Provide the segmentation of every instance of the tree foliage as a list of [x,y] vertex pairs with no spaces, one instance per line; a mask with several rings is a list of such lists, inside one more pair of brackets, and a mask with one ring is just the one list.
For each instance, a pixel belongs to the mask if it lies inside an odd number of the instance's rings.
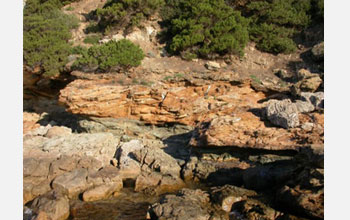
[[232,54],[233,53],[242,55],[245,47],[248,41],[248,20],[241,16],[240,12],[234,10],[225,4],[225,0],[168,0],[167,5],[162,12],[163,18],[168,29],[166,33],[170,38],[169,50],[173,54],[177,54],[181,53],[188,57],[195,55],[206,58],[216,55]]
[[235,8],[239,8],[245,16],[251,19],[249,30],[250,39],[257,43],[257,48],[263,51],[275,53],[290,53],[296,50],[296,45],[293,40],[294,36],[310,25],[316,17],[320,17],[323,12],[323,0],[254,0],[250,1],[244,0],[237,1],[233,0],[227,0]]
[[148,18],[153,14],[161,7],[164,5],[164,0],[109,0],[104,6],[103,8],[96,10],[96,14],[98,18],[98,25],[102,30],[109,31],[114,28],[119,29],[124,28],[128,28],[139,25],[141,21]]
[[141,48],[130,41],[125,39],[118,41],[109,41],[108,43],[100,45],[94,45],[88,49],[82,50],[80,52],[82,56],[74,64],[74,68],[79,69],[96,71],[94,70],[104,71],[102,72],[125,70],[131,67],[135,67],[141,64],[142,59],[144,58],[144,54]]
[[37,67],[41,68],[44,76],[51,76],[59,74],[67,62],[67,58],[71,50],[68,41],[71,37],[70,30],[71,29],[77,26],[77,18],[65,14],[60,11],[62,5],[59,0],[49,0],[45,1],[41,0],[28,0],[24,9],[23,32],[23,41],[24,63],[32,68]]

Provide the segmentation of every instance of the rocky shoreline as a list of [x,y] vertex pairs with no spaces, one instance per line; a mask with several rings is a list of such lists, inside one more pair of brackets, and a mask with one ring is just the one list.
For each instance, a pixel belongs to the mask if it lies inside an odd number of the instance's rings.
[[[141,201],[143,213],[143,217],[134,217],[145,219],[323,219],[324,201],[323,130],[323,92],[301,92],[298,98],[274,99],[251,89],[245,82],[217,86],[223,82],[219,80],[217,85],[213,83],[213,88],[225,88],[220,96],[213,98],[210,92],[198,103],[185,98],[184,104],[171,100],[172,107],[179,110],[172,110],[164,106],[159,109],[167,109],[169,114],[161,114],[151,110],[152,117],[142,117],[143,111],[138,111],[129,118],[120,110],[120,117],[111,118],[91,116],[92,109],[86,108],[90,116],[82,116],[70,115],[57,106],[56,112],[38,114],[24,112],[24,132],[23,193],[24,219],[79,219],[78,213],[88,210],[100,201],[112,201],[123,197],[124,191],[128,189],[140,195],[148,195],[151,201]],[[155,106],[155,99],[149,103],[143,102],[153,96],[154,88],[136,99],[126,95],[124,100],[116,99],[118,103],[123,102],[135,109]],[[83,99],[69,98],[65,94],[80,95],[76,93],[86,94],[84,88],[73,91],[74,82],[65,88],[71,89],[70,93],[61,92],[68,105],[73,106],[74,101],[78,103]],[[104,91],[99,91],[96,95],[94,106],[105,106],[98,103],[107,101],[103,97]],[[182,123],[173,123],[184,111],[199,113],[184,117]],[[95,82],[98,91],[105,86]],[[131,86],[129,91],[145,87]],[[205,93],[204,89],[199,89],[201,96]],[[208,88],[198,85],[194,88]],[[93,212],[103,212],[104,208]],[[218,105],[223,102],[230,104]],[[187,90],[192,86],[185,86]]]

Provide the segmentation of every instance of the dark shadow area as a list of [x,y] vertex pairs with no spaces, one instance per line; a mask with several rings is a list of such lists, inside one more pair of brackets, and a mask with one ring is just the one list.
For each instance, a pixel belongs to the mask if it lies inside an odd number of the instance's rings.
[[56,125],[57,126],[64,126],[72,129],[72,132],[77,133],[87,132],[88,131],[84,128],[80,126],[79,121],[83,119],[81,116],[78,116],[71,113],[65,112],[60,112],[56,113],[46,114],[43,118],[38,121],[39,124],[43,126],[47,126],[49,124],[52,126]]
[[167,146],[163,149],[165,153],[169,154],[170,155],[176,159],[184,160],[188,159],[189,156],[191,152],[191,147],[188,146],[190,140],[193,134],[193,131],[188,131],[190,132],[174,135],[173,135],[163,140],[163,144]]

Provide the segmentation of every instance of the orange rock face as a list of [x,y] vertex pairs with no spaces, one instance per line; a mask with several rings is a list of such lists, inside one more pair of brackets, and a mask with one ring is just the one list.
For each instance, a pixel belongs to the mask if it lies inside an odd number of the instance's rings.
[[257,113],[267,104],[260,101],[266,98],[264,93],[255,91],[247,84],[233,85],[227,81],[207,81],[197,85],[186,82],[164,83],[160,82],[149,87],[138,85],[124,86],[112,84],[108,79],[90,80],[79,80],[74,81],[61,91],[59,101],[68,107],[69,111],[73,113],[92,116],[136,119],[152,124],[179,123],[197,127],[194,137],[189,144],[196,147],[225,146],[230,146],[277,150],[282,149],[295,149],[301,146],[313,144],[323,144],[323,114],[313,113],[308,115],[300,114],[299,117],[302,123],[307,130],[300,127],[287,130],[273,126],[268,122],[261,119],[261,114]]
[[263,93],[256,93],[249,86],[243,87],[233,86],[228,82],[216,82],[211,84],[198,86],[185,86],[185,83],[169,84],[158,84],[148,87],[139,85],[127,86],[114,85],[107,80],[102,79],[97,81],[81,80],[76,80],[69,84],[65,89],[61,90],[59,101],[67,106],[69,111],[75,114],[79,114],[100,117],[127,118],[140,120],[152,124],[177,123],[189,125],[193,125],[211,115],[226,114],[233,111],[238,107],[243,107],[250,108],[258,105],[257,101],[265,97]]

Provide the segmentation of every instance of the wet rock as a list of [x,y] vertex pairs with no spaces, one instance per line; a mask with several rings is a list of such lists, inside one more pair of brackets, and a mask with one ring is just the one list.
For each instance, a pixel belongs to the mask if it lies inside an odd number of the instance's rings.
[[158,203],[153,204],[150,208],[149,211],[151,218],[160,219],[169,219],[180,220],[184,219],[193,220],[209,220],[210,216],[208,208],[209,198],[208,194],[200,190],[183,189],[176,195],[167,195]]
[[41,219],[45,219],[46,216],[48,218],[46,219],[57,220],[64,220],[68,218],[70,212],[69,211],[69,201],[65,198],[61,196],[57,196],[55,192],[54,191],[39,197],[34,200],[32,205],[31,206],[32,209],[37,213],[43,213],[39,215]]
[[208,70],[212,70],[216,71],[217,70],[221,68],[219,67],[221,67],[219,63],[212,61],[210,61],[206,63],[205,66]]
[[275,125],[280,126],[287,129],[292,128],[299,126],[298,109],[296,105],[289,100],[281,100],[283,101],[275,100],[270,100],[267,105],[266,110],[266,114],[268,119]]
[[307,168],[300,172],[295,178],[290,181],[277,192],[276,197],[276,202],[281,205],[283,205],[288,208],[291,212],[295,212],[297,214],[303,214],[313,218],[317,218],[324,219],[324,170],[322,169]]
[[45,135],[46,137],[51,138],[57,136],[66,136],[71,134],[72,132],[73,131],[69,128],[62,126],[53,126],[53,127],[49,129]]
[[115,192],[120,190],[122,187],[122,183],[121,185],[118,183],[107,183],[109,184],[105,184],[98,186],[97,186],[84,192],[83,195],[83,200],[86,201],[94,201],[108,198],[110,196]]
[[311,48],[311,52],[315,61],[323,61],[324,59],[324,42],[321,42],[321,43],[314,45],[312,49]]
[[217,187],[211,188],[210,193],[211,199],[214,203],[219,204],[222,209],[226,212],[230,212],[233,204],[242,200],[244,200],[248,197],[257,195],[256,191],[249,190],[242,188],[234,186],[228,185],[226,185],[222,187]]
[[86,178],[87,180],[88,171],[85,169],[76,169],[70,172],[67,172],[57,177],[53,180],[52,186],[56,191],[64,194],[68,196],[70,199],[75,197],[80,193],[89,188],[89,183],[88,185]]

